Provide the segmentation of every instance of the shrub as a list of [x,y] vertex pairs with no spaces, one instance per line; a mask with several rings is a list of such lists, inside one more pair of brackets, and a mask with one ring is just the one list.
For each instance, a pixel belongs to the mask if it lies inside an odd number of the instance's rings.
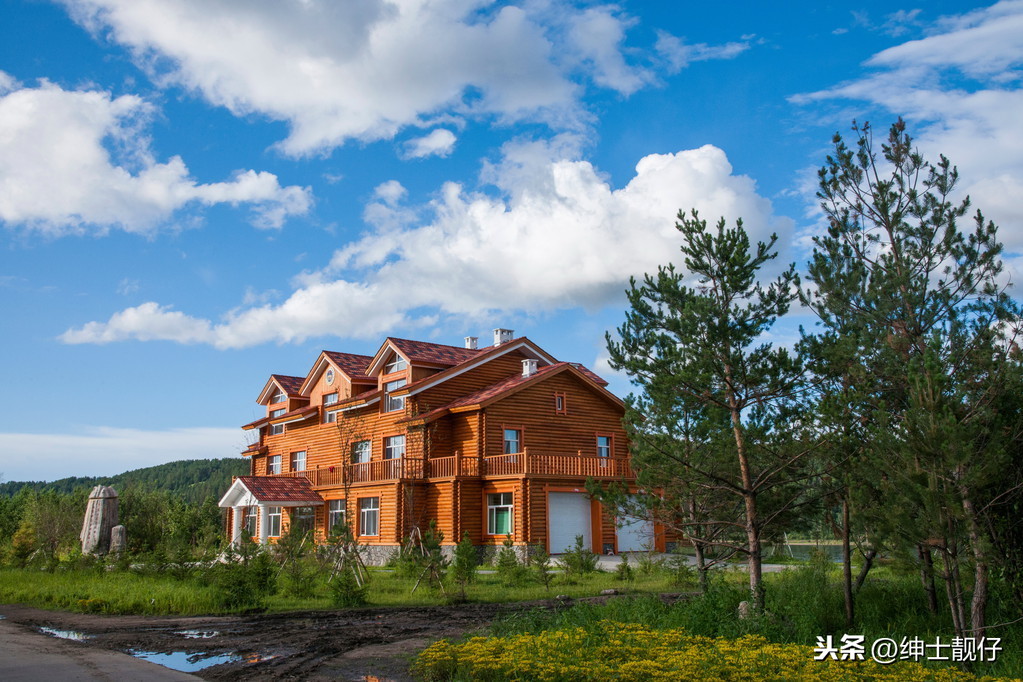
[[584,574],[595,572],[598,566],[598,556],[588,548],[584,547],[583,535],[577,535],[574,546],[568,551],[561,556],[561,562],[564,566],[567,574],[573,577]]
[[275,593],[277,588],[276,567],[268,552],[263,551],[257,546],[244,541],[239,552],[229,549],[222,563],[215,564],[210,569],[210,580],[216,591],[217,599],[221,607],[226,609],[247,608],[256,608],[264,606],[266,598]]
[[366,605],[368,601],[368,586],[364,584],[360,585],[354,570],[350,563],[345,563],[329,582],[331,598],[333,605],[340,608],[352,608]]
[[464,531],[462,539],[455,547],[453,561],[451,565],[451,576],[459,591],[459,598],[464,601],[466,597],[466,587],[477,579],[476,569],[478,564],[476,549],[471,540],[468,533]]
[[615,576],[618,581],[633,582],[635,578],[634,572],[629,562],[629,558],[627,554],[623,554],[621,557],[621,561],[616,568]]
[[544,545],[538,543],[532,546],[530,552],[530,562],[537,580],[549,591],[555,574],[552,573],[551,558]]
[[507,538],[496,556],[495,565],[499,578],[504,585],[510,587],[520,586],[526,583],[528,579],[528,570],[520,563],[511,540]]

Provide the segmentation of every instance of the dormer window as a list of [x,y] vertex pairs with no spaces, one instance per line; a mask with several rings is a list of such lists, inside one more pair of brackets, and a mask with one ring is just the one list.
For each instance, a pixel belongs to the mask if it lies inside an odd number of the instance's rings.
[[387,382],[384,387],[385,393],[385,412],[392,412],[404,409],[405,396],[391,396],[390,392],[396,390],[405,386],[407,382],[404,378],[395,381]]
[[338,395],[335,391],[334,393],[323,394],[323,405],[328,406],[336,404],[338,401]]
[[288,411],[284,408],[280,408],[271,411],[269,416],[272,418],[276,418],[284,415]]
[[278,389],[273,396],[271,400],[271,404],[281,403],[287,401],[287,396],[282,390]]
[[405,359],[396,353],[392,358],[391,362],[385,365],[384,370],[384,374],[390,374],[401,371],[406,369],[407,365]]

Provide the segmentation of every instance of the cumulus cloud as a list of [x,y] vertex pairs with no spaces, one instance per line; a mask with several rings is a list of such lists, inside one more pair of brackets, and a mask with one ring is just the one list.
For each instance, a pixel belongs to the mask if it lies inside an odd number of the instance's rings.
[[741,216],[754,237],[765,238],[770,231],[779,231],[783,246],[791,233],[790,220],[774,217],[770,202],[758,194],[751,178],[734,174],[723,150],[710,146],[668,154],[654,154],[641,158],[629,183],[616,190],[591,163],[558,155],[559,144],[523,143],[506,146],[503,159],[486,170],[494,185],[493,192],[471,191],[455,183],[444,183],[435,199],[426,206],[407,206],[399,183],[382,184],[366,211],[374,230],[336,252],[326,267],[298,278],[298,288],[282,303],[238,308],[216,322],[190,317],[151,302],[116,314],[106,322],[93,322],[63,334],[67,343],[104,343],[117,340],[162,338],[184,342],[206,342],[225,349],[269,342],[291,342],[328,334],[373,338],[397,327],[421,325],[449,316],[484,318],[494,313],[531,313],[583,306],[598,307],[621,295],[629,277],[647,272],[680,256],[674,218],[678,210],[696,207],[711,222],[724,215],[730,222]]
[[0,449],[5,453],[0,473],[6,481],[53,480],[70,476],[108,476],[139,468],[185,459],[209,459],[236,456],[245,446],[243,437],[236,428],[195,427],[152,431],[109,427],[86,427],[72,434],[0,433]]
[[176,210],[191,206],[209,206],[222,203],[252,206],[254,224],[260,227],[279,227],[288,216],[306,212],[312,199],[308,190],[297,186],[282,187],[273,173],[239,170],[230,181],[202,184],[192,178],[182,158],[175,156],[162,163],[153,158],[145,132],[153,107],[135,95],[114,96],[107,92],[91,90],[70,91],[43,80],[38,87],[21,87],[7,76],[0,78],[0,221],[55,235],[91,231],[102,232],[114,226],[131,232],[148,232],[167,222]]
[[974,204],[1003,228],[1000,234],[1009,252],[1023,253],[1023,208],[1018,200],[1023,188],[1023,95],[1020,85],[1023,72],[1023,1],[1012,0],[960,15],[944,17],[928,28],[926,38],[909,41],[877,53],[865,63],[870,70],[864,77],[821,91],[793,97],[798,104],[840,99],[866,102],[906,118],[919,146],[927,157],[935,161],[940,153],[948,157],[960,170],[962,193],[971,195]]
[[438,156],[447,157],[453,149],[457,139],[454,133],[445,128],[437,128],[425,136],[411,140],[405,144],[404,158],[421,158],[429,156]]
[[299,156],[325,152],[349,139],[388,139],[405,126],[427,126],[438,117],[486,115],[500,119],[542,121],[559,127],[580,125],[576,71],[603,87],[631,93],[645,81],[644,70],[627,63],[619,46],[629,22],[613,4],[580,9],[555,0],[497,7],[487,0],[322,2],[303,0],[229,0],[213,3],[202,0],[63,0],[74,18],[86,27],[132,49],[138,62],[162,84],[178,84],[239,115],[253,113],[288,122],[291,134],[280,145],[287,154]]

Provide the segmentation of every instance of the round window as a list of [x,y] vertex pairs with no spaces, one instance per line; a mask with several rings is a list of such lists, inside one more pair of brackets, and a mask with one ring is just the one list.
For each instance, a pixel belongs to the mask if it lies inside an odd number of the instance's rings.
[[328,369],[325,376],[326,382],[328,386],[333,384],[335,374],[333,369]]

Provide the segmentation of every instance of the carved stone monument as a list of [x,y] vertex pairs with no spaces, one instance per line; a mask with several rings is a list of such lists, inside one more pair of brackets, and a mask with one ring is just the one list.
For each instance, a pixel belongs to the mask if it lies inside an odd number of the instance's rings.
[[109,553],[117,554],[126,550],[126,528],[122,525],[118,525],[111,528],[110,545]]
[[80,536],[83,554],[105,554],[110,550],[111,534],[113,527],[118,525],[118,495],[112,487],[106,486],[96,486],[90,494]]

